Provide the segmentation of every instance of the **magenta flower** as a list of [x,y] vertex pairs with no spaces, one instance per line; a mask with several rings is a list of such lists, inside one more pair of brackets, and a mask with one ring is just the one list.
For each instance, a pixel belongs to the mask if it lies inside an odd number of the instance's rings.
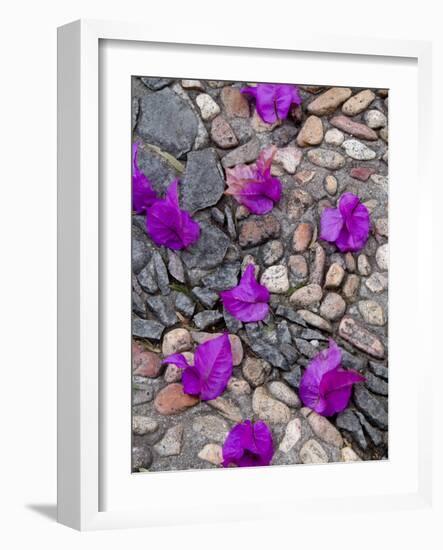
[[267,123],[272,124],[279,120],[283,120],[287,118],[290,108],[292,104],[300,105],[302,102],[297,86],[285,84],[258,84],[258,87],[247,87],[240,89],[241,93],[252,95],[256,101],[256,109],[262,120]]
[[249,419],[244,422],[238,424],[231,429],[225,441],[222,449],[223,459],[222,466],[226,467],[233,465],[241,467],[262,466],[266,466],[270,464],[274,453],[272,435],[267,425],[262,421],[258,421],[253,424]]
[[299,389],[300,397],[305,405],[323,416],[331,416],[344,410],[348,405],[352,391],[352,385],[366,379],[354,370],[344,370],[341,366],[342,353],[336,343],[331,339],[329,339],[329,348],[324,350],[316,355],[310,362],[301,379]]
[[273,208],[274,204],[280,200],[282,191],[282,185],[279,179],[271,176],[271,166],[273,158],[276,152],[276,147],[273,146],[262,150],[255,165],[250,165],[240,164],[231,169],[226,169],[226,179],[228,187],[224,194],[233,195],[238,202],[247,207],[253,214],[266,214]]
[[232,375],[233,361],[230,341],[227,332],[218,337],[207,341],[197,346],[195,351],[194,360],[194,366],[189,365],[185,357],[181,354],[174,354],[167,357],[163,360],[163,364],[173,364],[183,369],[182,380],[184,392],[191,395],[199,396],[201,400],[211,400],[216,398],[222,394],[226,387],[229,379]]
[[254,270],[254,265],[250,264],[247,267],[238,285],[230,290],[224,291],[219,293],[224,306],[227,311],[238,320],[245,322],[253,322],[263,320],[266,316],[268,312],[270,295],[268,289],[256,281]]
[[132,186],[132,196],[133,210],[138,214],[144,213],[158,198],[158,197],[149,180],[139,168],[137,163],[138,149],[139,143],[135,142],[132,147],[133,163]]
[[162,245],[175,250],[186,248],[198,240],[200,233],[200,227],[198,223],[192,219],[188,212],[180,209],[178,199],[178,180],[174,180],[169,186],[166,195],[165,199],[158,199],[151,207],[146,210],[146,224],[147,232],[156,245]]
[[351,193],[344,193],[339,200],[338,208],[325,208],[321,216],[320,225],[320,238],[327,241],[335,243],[338,248],[341,252],[358,252],[363,248],[369,236],[370,224],[370,217],[368,209],[362,204],[357,196]]

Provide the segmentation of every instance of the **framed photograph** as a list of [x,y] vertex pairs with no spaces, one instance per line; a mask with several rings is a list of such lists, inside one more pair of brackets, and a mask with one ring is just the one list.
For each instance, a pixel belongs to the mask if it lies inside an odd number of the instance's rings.
[[[139,25],[81,20],[59,28],[59,90],[59,230],[58,505],[60,522],[80,530],[260,518],[326,510],[339,503],[343,512],[357,505],[366,512],[431,507],[430,433],[425,429],[432,410],[425,391],[431,377],[432,351],[419,345],[427,330],[420,321],[428,312],[430,290],[420,266],[428,265],[433,251],[419,239],[432,222],[423,201],[432,194],[427,169],[431,48],[427,43],[315,37],[311,35],[257,41],[213,39],[212,44],[188,44],[185,31],[173,39]],[[419,357],[423,377],[414,374]],[[407,426],[401,411],[408,407]]]

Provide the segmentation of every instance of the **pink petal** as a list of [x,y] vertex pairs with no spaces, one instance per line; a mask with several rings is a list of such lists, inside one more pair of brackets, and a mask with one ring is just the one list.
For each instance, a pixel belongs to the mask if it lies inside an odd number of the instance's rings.
[[259,84],[257,88],[256,101],[256,105],[257,111],[260,116],[262,120],[269,124],[272,124],[276,122],[278,118],[275,108],[275,86],[271,84]]
[[252,424],[250,420],[246,420],[245,422],[238,424],[232,428],[227,437],[223,446],[223,467],[234,465],[242,467],[261,466],[265,466],[270,464],[274,451],[273,446],[272,435],[267,425],[261,421]]
[[201,391],[201,380],[200,375],[198,371],[195,367],[188,367],[183,371],[182,376],[183,391],[187,394],[197,396],[199,396]]
[[366,379],[357,372],[352,370],[345,371],[339,367],[324,374],[321,381],[319,389],[322,397],[326,404],[326,406],[321,413],[326,416],[330,416],[336,413],[343,411],[348,405],[352,390],[352,385]]
[[300,104],[301,102],[298,92],[298,90],[295,86],[291,85],[280,85],[276,87],[276,99],[275,99],[278,118],[282,120],[286,119],[288,115],[290,107],[294,103]]
[[132,196],[133,210],[138,214],[144,213],[158,198],[157,194],[152,187],[151,183],[147,177],[139,169],[137,160],[138,152],[138,142],[135,142],[132,147],[133,159],[132,191]]

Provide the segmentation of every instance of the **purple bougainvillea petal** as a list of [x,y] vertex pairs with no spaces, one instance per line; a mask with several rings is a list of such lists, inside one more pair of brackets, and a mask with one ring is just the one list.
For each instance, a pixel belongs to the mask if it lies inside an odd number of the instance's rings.
[[226,170],[226,177],[228,188],[225,193],[234,196],[239,203],[247,207],[252,213],[260,215],[268,212],[273,208],[274,204],[280,200],[282,192],[282,186],[279,179],[271,176],[270,172],[271,168],[272,160],[276,152],[276,147],[269,147],[262,150],[255,165],[249,166],[242,164]]
[[246,322],[253,322],[263,320],[268,313],[270,295],[268,289],[256,281],[253,265],[248,265],[238,285],[230,290],[219,292],[224,306],[229,313],[239,320]]
[[279,119],[283,120],[287,118],[290,108],[292,104],[301,104],[301,98],[299,94],[298,88],[292,85],[279,85],[276,91],[276,101],[275,99],[277,115]]
[[132,147],[133,166],[132,183],[132,209],[138,214],[144,213],[158,198],[158,197],[149,180],[139,168],[137,159],[138,157],[138,142],[135,142]]
[[263,422],[259,421],[254,424],[248,419],[245,422],[238,424],[231,429],[226,439],[222,449],[223,459],[222,466],[227,467],[232,465],[242,467],[265,466],[270,464],[274,452],[272,435],[267,425]]
[[207,341],[197,347],[195,352],[194,361],[195,368],[198,372],[200,379],[200,398],[203,400],[211,400],[221,395],[227,386],[228,381],[232,374],[233,362],[230,340],[226,332],[224,334],[216,338]]
[[338,237],[343,226],[344,222],[341,214],[338,209],[330,208],[325,208],[321,216],[320,225],[320,238],[330,242],[334,242]]
[[348,370],[341,369],[341,351],[334,341],[330,339],[328,348],[315,356],[309,364],[302,377],[299,389],[300,397],[304,404],[323,416],[330,416],[345,409],[348,405],[352,390],[352,385],[362,381],[365,379],[357,371]]
[[173,364],[180,368],[185,369],[189,367],[191,367],[190,366],[183,354],[172,354],[163,359],[162,364]]
[[188,212],[180,209],[178,198],[178,181],[174,180],[169,187],[165,199],[156,201],[146,212],[147,214],[146,222],[147,232],[155,244],[177,250],[185,248],[189,246],[198,240],[200,233],[200,227],[198,223],[192,219]]
[[202,383],[199,372],[196,367],[188,367],[183,371],[182,376],[183,391],[187,394],[196,396],[200,396]]
[[320,238],[327,241],[335,243],[338,248],[341,252],[358,252],[364,247],[368,238],[370,229],[370,217],[368,209],[362,204],[357,196],[351,193],[346,193],[341,196],[338,205],[338,209],[326,208],[321,215],[320,228]]
[[283,120],[287,118],[290,108],[292,104],[300,105],[302,101],[298,89],[295,85],[281,84],[260,84],[256,87],[246,87],[241,89],[241,92],[248,94],[254,97],[256,101],[256,106],[257,112],[263,121],[269,124],[273,124],[278,120]]
[[320,383],[320,393],[325,404],[322,414],[326,416],[330,416],[336,413],[343,411],[348,405],[351,395],[353,384],[364,381],[364,377],[354,370],[344,370],[340,368],[336,368],[324,374]]

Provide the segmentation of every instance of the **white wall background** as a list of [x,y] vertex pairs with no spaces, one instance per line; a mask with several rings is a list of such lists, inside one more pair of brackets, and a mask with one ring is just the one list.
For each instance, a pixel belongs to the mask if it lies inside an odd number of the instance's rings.
[[[361,550],[372,547],[386,548],[389,542],[405,549],[417,547],[438,548],[440,543],[431,539],[434,532],[430,516],[405,512],[389,518],[354,516],[348,521],[361,522],[361,539],[348,541],[345,522],[333,516],[313,532],[305,532],[309,527],[298,522],[296,511],[291,525],[275,523],[257,526],[240,523],[233,525],[78,534],[54,523],[56,487],[56,122],[56,27],[79,17],[88,18],[154,21],[167,26],[174,20],[188,26],[190,41],[198,25],[223,26],[228,36],[231,28],[251,27],[265,35],[271,27],[282,33],[296,34],[299,25],[312,27],[313,32],[434,40],[434,106],[434,154],[439,155],[443,143],[437,129],[443,121],[441,116],[443,61],[442,19],[437,10],[438,2],[427,0],[419,2],[388,2],[384,0],[306,0],[302,3],[281,0],[246,2],[223,0],[172,0],[154,3],[148,0],[105,0],[17,1],[2,4],[0,30],[1,83],[0,88],[0,260],[0,426],[0,547],[14,549],[29,546],[40,548],[93,548],[104,545],[108,548],[136,546],[142,548],[221,548],[246,546],[252,550],[281,547],[288,548],[355,547]],[[435,432],[441,434],[441,424],[436,423]],[[434,201],[435,214],[442,201]],[[442,180],[440,168],[433,177]]]

